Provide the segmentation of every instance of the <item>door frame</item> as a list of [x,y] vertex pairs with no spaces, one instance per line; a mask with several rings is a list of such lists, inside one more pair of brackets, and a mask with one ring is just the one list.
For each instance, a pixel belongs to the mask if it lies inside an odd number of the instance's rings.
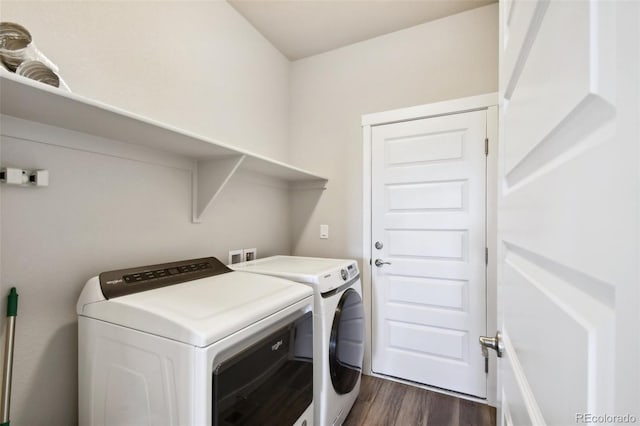
[[[475,96],[363,115],[360,117],[363,135],[363,178],[362,182],[363,204],[363,218],[362,264],[361,273],[363,292],[363,302],[365,310],[366,339],[363,370],[363,374],[386,378],[373,372],[371,367],[372,345],[372,297],[371,234],[372,230],[371,215],[372,168],[371,163],[371,136],[373,127],[387,124],[481,110],[487,110],[487,133],[489,153],[487,157],[486,178],[486,240],[489,256],[486,281],[486,323],[488,335],[494,335],[497,329],[497,251],[496,247],[497,235],[497,166],[498,130],[498,93],[494,92]],[[497,405],[497,364],[495,356],[490,355],[489,372],[487,379],[487,403],[493,406]],[[420,387],[443,393],[448,393],[462,398],[475,400],[475,398],[452,393],[424,385]],[[392,380],[417,385],[414,383],[392,378]]]

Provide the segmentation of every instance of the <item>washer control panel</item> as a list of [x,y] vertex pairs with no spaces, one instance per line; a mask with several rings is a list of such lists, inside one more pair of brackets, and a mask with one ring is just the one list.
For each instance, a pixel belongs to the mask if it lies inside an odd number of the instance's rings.
[[127,269],[104,272],[99,275],[100,286],[103,294],[106,299],[149,290],[230,272],[232,271],[216,258],[209,257],[162,264],[152,265]]

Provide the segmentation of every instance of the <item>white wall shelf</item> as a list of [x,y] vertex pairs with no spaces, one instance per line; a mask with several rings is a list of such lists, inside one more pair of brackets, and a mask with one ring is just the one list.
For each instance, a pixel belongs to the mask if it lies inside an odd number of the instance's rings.
[[324,189],[328,180],[311,172],[269,158],[236,148],[231,145],[205,137],[93,100],[19,76],[0,69],[0,113],[9,116],[127,143],[185,156],[196,161],[197,169],[194,174],[193,197],[193,220],[198,223],[201,217],[235,172],[239,170],[247,170],[287,182],[291,188],[311,188]]

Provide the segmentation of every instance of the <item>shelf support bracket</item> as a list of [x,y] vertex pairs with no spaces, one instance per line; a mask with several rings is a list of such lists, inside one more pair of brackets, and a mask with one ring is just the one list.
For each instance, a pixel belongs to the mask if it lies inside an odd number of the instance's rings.
[[193,223],[200,223],[203,215],[212,203],[214,199],[218,196],[241,164],[245,158],[245,154],[218,159],[206,160],[197,160],[196,167],[192,175],[193,182],[192,186],[193,190]]

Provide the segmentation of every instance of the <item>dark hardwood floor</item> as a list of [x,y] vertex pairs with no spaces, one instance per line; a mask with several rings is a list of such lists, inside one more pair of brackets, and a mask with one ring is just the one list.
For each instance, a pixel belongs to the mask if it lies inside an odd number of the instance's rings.
[[345,421],[343,426],[416,426],[420,425],[439,426],[496,426],[496,411],[494,407],[442,394],[403,384],[368,376],[363,376],[359,396]]

